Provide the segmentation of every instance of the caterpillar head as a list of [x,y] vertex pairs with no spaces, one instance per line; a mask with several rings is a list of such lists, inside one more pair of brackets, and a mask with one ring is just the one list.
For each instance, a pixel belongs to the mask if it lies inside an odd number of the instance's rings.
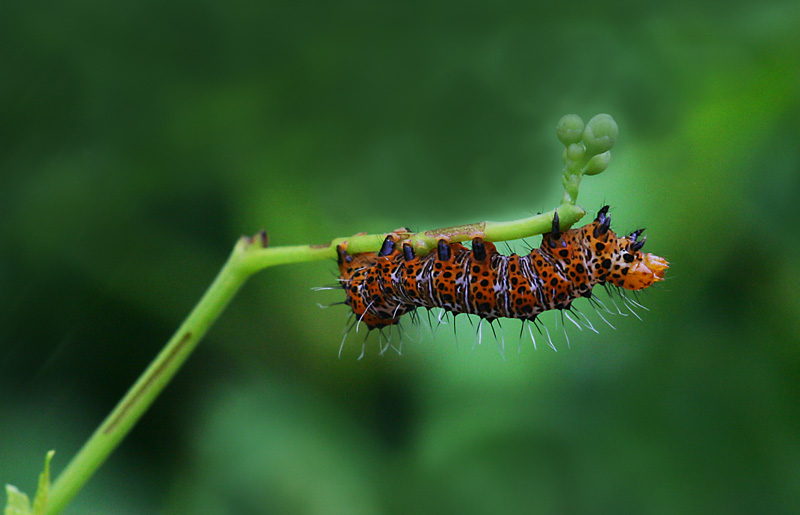
[[637,252],[631,267],[621,283],[620,287],[631,290],[638,290],[646,288],[655,282],[660,281],[664,279],[665,271],[670,264],[663,258],[654,254]]
[[655,282],[659,281],[664,279],[665,271],[669,265],[666,259],[651,253],[645,253],[639,252],[646,240],[646,236],[639,241],[639,237],[644,229],[635,231],[629,236],[624,238],[620,238],[620,243],[624,253],[628,254],[634,258],[624,256],[626,261],[630,261],[630,266],[627,273],[623,278],[622,282],[618,286],[631,290],[638,290],[646,288]]
[[[641,252],[646,240],[642,235],[644,229],[637,230],[627,236],[618,238],[610,229],[610,218],[608,214],[608,206],[603,206],[592,225],[591,237],[593,238],[592,247],[599,252],[605,251],[611,251],[609,259],[602,261],[609,265],[605,268],[617,270],[608,276],[606,280],[622,288],[632,290],[638,290],[646,288],[656,282],[664,279],[665,272],[670,264],[663,258],[653,254]],[[598,247],[597,242],[603,243],[611,240],[617,242],[609,246],[604,245]]]

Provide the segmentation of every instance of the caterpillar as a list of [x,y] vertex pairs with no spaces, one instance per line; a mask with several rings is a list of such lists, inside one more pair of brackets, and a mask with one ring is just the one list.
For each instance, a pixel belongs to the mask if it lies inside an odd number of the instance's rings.
[[500,255],[494,244],[475,237],[470,248],[440,238],[436,250],[425,256],[417,256],[409,243],[404,243],[397,234],[388,234],[379,252],[348,254],[346,242],[337,246],[340,283],[346,293],[346,301],[359,321],[371,329],[380,329],[397,324],[402,316],[420,307],[430,308],[437,307],[454,314],[474,314],[490,322],[503,317],[534,321],[540,313],[550,310],[568,310],[576,298],[591,298],[593,286],[610,284],[626,290],[641,290],[662,279],[669,264],[663,257],[640,252],[646,241],[641,229],[620,238],[610,228],[609,207],[604,205],[593,222],[582,227],[561,231],[557,211],[553,218],[551,231],[543,235],[541,246],[526,255]]

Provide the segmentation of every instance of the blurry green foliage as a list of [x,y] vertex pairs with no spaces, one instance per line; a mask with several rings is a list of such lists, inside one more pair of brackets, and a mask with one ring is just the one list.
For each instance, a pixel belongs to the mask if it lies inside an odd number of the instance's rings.
[[[424,321],[403,344],[404,356],[379,356],[371,339],[366,359],[356,361],[362,337],[348,339],[342,360],[335,359],[346,314],[345,308],[316,309],[342,297],[309,289],[335,282],[334,263],[313,263],[270,270],[251,281],[170,387],[67,512],[256,513],[506,511],[668,513],[683,512],[796,513],[800,507],[800,321],[797,237],[800,154],[800,6],[795,2],[573,3],[567,8],[518,1],[496,6],[448,2],[381,5],[358,2],[11,2],[0,18],[0,171],[0,479],[33,493],[44,451],[55,448],[54,476],[159,349],[210,282],[238,236],[266,228],[274,245],[321,242],[362,231],[379,232],[406,225],[419,229],[490,219],[503,220],[554,207],[560,197],[560,154],[553,126],[564,113],[611,113],[621,127],[610,168],[600,176],[587,178],[579,202],[591,212],[609,202],[616,230],[647,227],[648,249],[671,260],[669,280],[640,300],[650,308],[642,321],[614,316],[615,331],[593,317],[601,335],[570,330],[570,349],[556,329],[559,353],[525,342],[503,362],[491,337],[473,351],[473,328],[460,325],[458,347],[447,325],[432,336]],[[507,344],[515,349],[518,325],[503,324]]]

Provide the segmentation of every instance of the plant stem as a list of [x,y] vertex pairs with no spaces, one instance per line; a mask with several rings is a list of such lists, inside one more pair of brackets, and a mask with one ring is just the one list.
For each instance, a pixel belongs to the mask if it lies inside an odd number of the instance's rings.
[[246,267],[248,250],[253,246],[253,239],[241,238],[228,260],[201,299],[168,343],[58,477],[50,491],[46,514],[55,514],[63,509],[107,458],[151,404],[191,353],[212,324],[219,316],[238,290],[250,275]]
[[[376,251],[386,234],[363,235],[336,239],[327,245],[266,248],[266,235],[262,233],[262,237],[241,238],[216,278],[184,322],[149,366],[58,477],[50,491],[46,514],[57,514],[77,493],[117,446],[168,383],[188,357],[240,288],[251,275],[265,268],[276,265],[334,258],[337,244],[348,240],[348,250],[355,252]],[[418,248],[433,248],[440,237],[447,237],[454,241],[463,241],[479,235],[493,242],[522,238],[549,231],[553,212],[507,222],[485,222],[428,231],[409,236]],[[564,227],[569,227],[585,213],[581,208],[566,203],[558,208],[560,218]]]
[[[377,251],[387,234],[360,235],[336,239],[325,245],[294,246],[267,248],[267,235],[263,231],[256,236],[240,238],[224,266],[196,306],[159,354],[61,473],[50,490],[46,508],[46,515],[59,513],[104,462],[165,387],[248,278],[260,270],[275,265],[335,258],[337,244],[347,241],[349,253]],[[601,172],[607,165],[592,167],[584,146],[578,147],[577,142],[583,130],[583,122],[573,114],[564,127],[562,142],[568,145],[562,181],[564,191],[561,206],[550,212],[508,222],[483,222],[402,235],[414,246],[420,256],[436,247],[439,238],[462,242],[479,236],[489,241],[506,241],[550,232],[555,211],[557,210],[562,230],[568,228],[585,216],[585,211],[576,204],[580,182],[584,173],[593,174]],[[600,115],[599,129],[592,132],[596,139],[610,139],[600,151],[610,148],[616,135],[616,125],[608,115]],[[578,148],[577,152],[570,153],[569,148]]]

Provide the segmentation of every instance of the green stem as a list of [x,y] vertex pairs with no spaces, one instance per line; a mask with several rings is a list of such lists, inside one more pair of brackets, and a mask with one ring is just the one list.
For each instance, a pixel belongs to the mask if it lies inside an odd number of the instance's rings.
[[[336,245],[348,240],[348,250],[358,253],[377,250],[386,234],[362,235],[337,239],[326,245],[298,246],[266,248],[266,234],[251,238],[241,238],[215,280],[181,326],[146,370],[58,477],[51,490],[47,505],[47,514],[56,514],[71,500],[117,446],[176,373],[240,288],[251,275],[265,268],[277,265],[334,258]],[[508,222],[487,222],[427,231],[408,236],[419,249],[433,248],[440,237],[446,237],[453,241],[464,241],[479,235],[490,241],[502,241],[527,237],[550,231],[554,211]],[[562,227],[567,227],[578,221],[585,213],[582,208],[569,204],[565,204],[557,208]]]
[[255,240],[243,237],[237,244],[228,260],[204,295],[168,343],[58,477],[49,493],[46,514],[56,514],[71,500],[116,447],[171,379],[249,276],[246,258]]
[[[266,232],[250,238],[242,237],[212,284],[172,338],[58,477],[49,493],[46,509],[48,515],[59,513],[104,462],[172,378],[241,287],[251,275],[270,266],[335,258],[337,244],[347,241],[349,253],[359,253],[379,250],[386,234],[361,235],[336,239],[325,245],[298,246],[267,248]],[[563,176],[564,193],[561,205],[553,211],[509,222],[484,222],[427,231],[415,234],[401,233],[422,256],[433,249],[442,237],[452,241],[463,241],[478,237],[494,242],[519,239],[549,232],[552,226],[553,214],[557,211],[562,229],[568,228],[585,216],[585,211],[575,204],[582,175],[600,173],[607,165],[607,159],[601,163],[593,163],[585,152],[585,146],[577,144],[583,131],[583,122],[575,116],[568,116],[559,137],[567,146]],[[616,136],[616,126],[610,117],[600,114],[592,131],[593,137],[605,145],[599,151],[608,149]]]

